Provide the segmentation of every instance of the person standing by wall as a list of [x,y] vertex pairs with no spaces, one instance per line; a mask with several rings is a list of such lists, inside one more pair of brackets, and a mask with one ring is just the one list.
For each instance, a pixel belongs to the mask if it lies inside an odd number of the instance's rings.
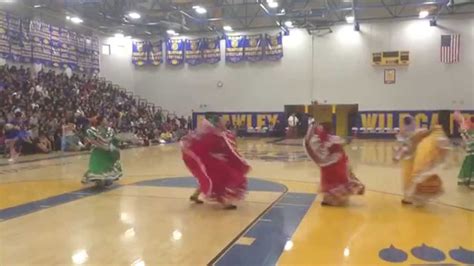
[[299,123],[299,120],[295,113],[292,113],[288,118],[288,125],[287,138],[296,138],[297,136],[297,127]]

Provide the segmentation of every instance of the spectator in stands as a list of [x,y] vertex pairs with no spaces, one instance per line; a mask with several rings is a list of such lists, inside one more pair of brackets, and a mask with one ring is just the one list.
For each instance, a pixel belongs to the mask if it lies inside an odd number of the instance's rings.
[[[150,108],[142,104],[139,105],[133,97],[115,88],[110,84],[92,77],[74,74],[70,78],[64,74],[57,74],[51,70],[47,71],[41,70],[35,76],[29,68],[10,66],[0,66],[0,127],[2,131],[0,138],[0,149],[4,141],[8,151],[15,158],[20,150],[24,152],[33,147],[34,152],[48,152],[63,149],[68,150],[77,150],[76,144],[81,148],[84,133],[89,124],[88,118],[100,114],[105,115],[117,132],[140,133],[150,143],[156,142],[162,133],[180,136],[186,132],[187,125],[192,120],[167,116],[165,123],[161,108]],[[21,138],[17,137],[21,132]]]
[[173,135],[170,131],[166,131],[162,133],[161,132],[160,139],[160,143],[169,143],[173,141]]

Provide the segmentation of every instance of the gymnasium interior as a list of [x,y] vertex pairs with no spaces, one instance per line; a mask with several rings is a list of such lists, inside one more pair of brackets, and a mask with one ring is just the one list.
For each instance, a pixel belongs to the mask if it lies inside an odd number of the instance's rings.
[[[474,15],[474,0],[0,0],[0,265],[128,265],[132,266],[177,265],[259,266],[266,265],[474,265]],[[188,143],[197,140],[214,116],[226,129],[220,139],[247,168],[243,198],[224,207],[202,188],[203,183],[186,159]],[[326,204],[325,184],[334,178],[312,152],[322,150],[326,140],[341,148],[336,152],[344,156],[346,178],[364,185],[364,189],[337,207]],[[424,170],[437,180],[424,189],[438,189],[435,197],[420,204],[406,200],[408,194],[424,193],[415,173],[406,178],[407,160],[412,160],[414,170],[431,156],[435,157]],[[117,174],[111,182],[102,182],[90,172],[107,164],[94,153],[101,148],[113,155]],[[444,146],[428,146],[428,141],[403,138],[411,125],[411,132],[436,132]],[[107,123],[107,141],[91,137],[100,123]],[[201,187],[200,203],[190,195]],[[222,181],[232,177],[230,172],[218,172]],[[325,125],[332,125],[327,135],[320,135]],[[416,190],[406,189],[409,178]]]

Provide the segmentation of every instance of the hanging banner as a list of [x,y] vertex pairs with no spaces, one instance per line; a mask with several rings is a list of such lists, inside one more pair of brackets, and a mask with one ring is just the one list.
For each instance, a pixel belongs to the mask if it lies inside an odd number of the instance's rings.
[[251,35],[245,36],[244,51],[245,58],[247,61],[254,62],[261,61],[263,58],[263,43],[262,36],[263,35],[260,34],[256,35]]
[[22,51],[23,44],[22,41],[21,22],[20,18],[14,16],[10,13],[7,13],[8,27],[7,33],[8,35],[8,39],[10,46],[10,55],[9,59],[15,62],[20,62],[20,59]]
[[33,20],[30,24],[30,32],[32,39],[32,54],[33,62],[37,64],[42,64],[46,66],[51,66],[51,57],[50,34],[50,26],[47,24],[40,21]]
[[77,34],[77,42],[76,47],[78,63],[78,67],[77,70],[81,72],[85,72],[87,67],[87,61],[86,44],[86,40],[85,36],[81,34]]
[[98,73],[99,67],[99,38],[96,36],[87,36],[79,35],[66,29],[47,24],[37,19],[31,20],[18,17],[13,13],[0,10],[0,58],[2,58],[16,62],[41,64],[47,66],[78,69],[79,65],[82,70]]
[[191,65],[198,65],[202,63],[203,56],[202,53],[202,46],[203,42],[202,39],[188,39],[186,40],[185,41],[185,55],[186,63],[190,64]]
[[264,53],[265,59],[269,60],[274,61],[280,60],[283,56],[282,35],[281,31],[280,33],[279,33],[275,35],[269,34],[265,34],[265,40]]
[[99,46],[100,48],[99,42],[99,38],[96,36],[92,36],[91,40],[92,52],[92,72],[96,74],[99,73],[100,69],[100,63],[99,59],[100,57]]
[[227,36],[226,39],[226,53],[225,58],[226,56],[226,62],[237,63],[243,60],[244,58],[244,48],[245,40],[244,36]]
[[146,63],[147,59],[148,47],[147,42],[143,41],[139,41],[135,42],[135,40],[132,44],[132,63],[137,66],[144,66]]
[[64,28],[60,28],[60,40],[61,46],[59,50],[60,52],[60,67],[65,68],[69,67],[69,52],[68,47],[72,46],[71,45],[69,37],[69,32],[68,30]]
[[202,50],[203,60],[205,63],[212,64],[219,62],[221,59],[220,40],[219,36],[214,38],[203,38],[202,41]]
[[21,51],[20,62],[28,64],[32,62],[32,40],[31,35],[29,30],[30,20],[28,19],[22,19],[21,26],[22,42],[22,47]]
[[59,27],[54,26],[50,26],[51,40],[50,45],[51,43],[51,56],[52,66],[55,67],[59,67],[61,62],[60,49],[61,49],[60,36],[60,31]]
[[155,65],[153,66],[157,66],[161,64],[163,59],[163,41],[159,40],[160,41],[150,42],[149,41],[150,47],[150,48],[148,56],[148,64]]
[[4,59],[8,59],[10,50],[9,46],[8,35],[7,36],[8,25],[7,16],[6,12],[0,10],[0,57]]
[[167,57],[167,63],[171,65],[179,65],[183,63],[184,61],[184,41],[180,39],[169,39],[166,41]]
[[78,68],[77,49],[77,33],[70,31],[69,34],[69,44],[67,48],[68,54],[68,65],[71,69],[75,70]]

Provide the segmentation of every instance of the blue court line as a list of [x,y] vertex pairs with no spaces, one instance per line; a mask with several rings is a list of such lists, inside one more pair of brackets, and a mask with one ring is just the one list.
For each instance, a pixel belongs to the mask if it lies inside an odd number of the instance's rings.
[[[39,158],[28,160],[23,160],[17,161],[13,164],[8,162],[0,162],[0,167],[12,165],[15,165],[28,163],[41,161],[45,161],[59,159],[63,158],[74,157],[84,155],[89,155],[90,151],[68,152],[64,152],[58,151],[52,156],[43,158]],[[131,146],[133,147],[128,147],[120,149],[120,150],[124,150],[141,148],[145,148],[145,146]],[[151,147],[156,146],[172,144],[178,143],[176,142],[169,142],[171,143],[155,144],[151,145]]]
[[96,195],[120,187],[120,185],[114,184],[110,188],[106,189],[101,189],[94,187],[90,187],[58,195],[35,201],[4,209],[0,209],[0,221],[3,221],[15,218],[31,213],[63,204],[86,197]]
[[[90,187],[70,192],[23,204],[4,209],[0,209],[0,221],[3,221],[15,218],[38,211],[74,201],[82,198],[99,194],[122,186],[118,184],[114,184],[113,186],[107,189],[101,189],[94,187]],[[133,185],[144,186],[175,187],[197,188],[197,185],[194,177],[179,177],[177,178],[169,178],[149,180],[136,183]],[[284,192],[286,191],[286,187],[280,184],[264,180],[250,178],[248,186],[250,191],[259,191]]]
[[215,262],[211,262],[212,265],[241,265],[245,266],[252,265],[275,265],[282,253],[286,244],[291,238],[297,227],[315,199],[316,194],[298,193],[287,193],[280,199],[261,217],[257,220],[243,236],[256,239],[251,245],[246,245],[234,244],[219,258]]
[[41,161],[45,161],[59,159],[63,158],[74,157],[83,155],[87,155],[90,153],[88,152],[81,152],[66,154],[58,152],[57,156],[56,154],[52,156],[43,158],[39,158],[28,160],[24,160],[14,162],[16,163],[3,162],[5,163],[0,163],[0,167],[12,165],[15,165],[29,163]]
[[[147,186],[170,187],[195,188],[196,188],[197,184],[196,179],[192,177],[178,177],[174,178],[169,178],[149,180],[138,182],[132,185],[143,186]],[[284,192],[287,190],[285,186],[278,183],[273,182],[265,180],[253,178],[248,178],[248,191],[259,191],[280,192]]]

